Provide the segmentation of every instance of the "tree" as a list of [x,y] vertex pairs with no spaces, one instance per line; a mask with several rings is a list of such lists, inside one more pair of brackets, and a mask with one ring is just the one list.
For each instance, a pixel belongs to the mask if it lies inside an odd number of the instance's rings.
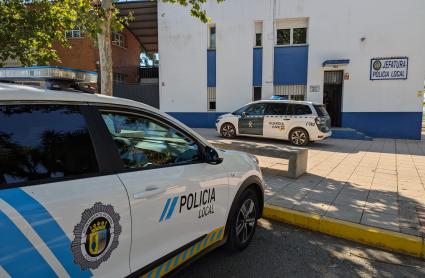
[[25,5],[24,1],[20,0],[0,0],[0,62],[9,59],[18,59],[22,64],[27,66],[36,64],[41,65],[46,65],[49,61],[58,59],[56,51],[53,48],[53,43],[58,42],[63,45],[67,44],[65,32],[73,28],[78,17],[75,9],[70,9],[68,1],[58,1],[52,2],[48,0],[35,1],[29,5]]
[[[68,46],[65,32],[78,26],[87,34],[97,41],[99,49],[101,80],[101,94],[112,95],[112,87],[113,83],[112,64],[111,31],[121,30],[131,19],[131,14],[127,17],[120,17],[118,9],[113,5],[118,0],[34,0],[29,4],[22,0],[0,0],[0,64],[9,58],[18,60],[25,66],[36,65],[44,65],[53,60],[60,60],[54,48],[54,43],[57,42],[63,46]],[[190,7],[190,14],[205,23],[209,20],[205,10],[201,6],[208,0],[159,0],[164,2]],[[225,0],[212,0],[220,3]]]

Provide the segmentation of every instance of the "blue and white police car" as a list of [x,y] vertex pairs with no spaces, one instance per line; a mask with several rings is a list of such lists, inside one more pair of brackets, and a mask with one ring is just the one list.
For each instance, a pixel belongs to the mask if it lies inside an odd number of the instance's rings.
[[299,146],[304,146],[313,141],[324,140],[332,135],[330,128],[331,120],[324,105],[303,101],[277,100],[263,100],[250,103],[231,113],[223,115],[217,118],[216,123],[216,129],[223,137],[230,138],[237,136],[248,136],[270,138],[275,139],[288,140],[293,144]]
[[54,91],[11,84],[0,84],[0,277],[122,277],[126,276],[161,277],[172,273],[208,251],[225,244],[234,249],[241,250],[248,246],[254,234],[257,220],[262,214],[264,190],[261,172],[255,157],[248,154],[215,149],[196,133],[173,118],[149,106],[129,100],[74,92]]

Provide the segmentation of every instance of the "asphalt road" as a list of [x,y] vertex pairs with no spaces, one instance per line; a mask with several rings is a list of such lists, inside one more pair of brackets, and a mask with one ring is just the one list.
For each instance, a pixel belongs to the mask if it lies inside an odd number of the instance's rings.
[[265,220],[261,220],[251,245],[244,251],[240,253],[230,253],[224,249],[217,249],[192,264],[178,273],[175,277],[221,277],[328,277],[425,277],[425,262],[408,256],[390,253],[340,239],[282,224]]

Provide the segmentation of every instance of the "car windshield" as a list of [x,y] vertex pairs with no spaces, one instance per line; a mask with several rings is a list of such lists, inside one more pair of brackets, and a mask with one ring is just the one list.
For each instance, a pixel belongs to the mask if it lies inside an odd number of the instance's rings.
[[329,116],[329,115],[324,105],[314,105],[315,110],[316,110],[319,117],[328,116]]
[[248,106],[247,104],[246,106],[244,106],[241,108],[231,113],[231,114],[236,115],[241,115],[243,111],[244,112]]

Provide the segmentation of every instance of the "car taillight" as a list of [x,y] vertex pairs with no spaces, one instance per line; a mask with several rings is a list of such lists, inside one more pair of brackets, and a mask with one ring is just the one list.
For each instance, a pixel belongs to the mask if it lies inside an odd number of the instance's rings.
[[318,117],[316,117],[315,120],[316,124],[319,125],[325,125],[326,123],[326,119]]
[[329,127],[328,129],[326,122],[326,118],[320,117],[316,117],[315,120],[316,124],[318,128],[321,132],[327,132],[329,131]]

